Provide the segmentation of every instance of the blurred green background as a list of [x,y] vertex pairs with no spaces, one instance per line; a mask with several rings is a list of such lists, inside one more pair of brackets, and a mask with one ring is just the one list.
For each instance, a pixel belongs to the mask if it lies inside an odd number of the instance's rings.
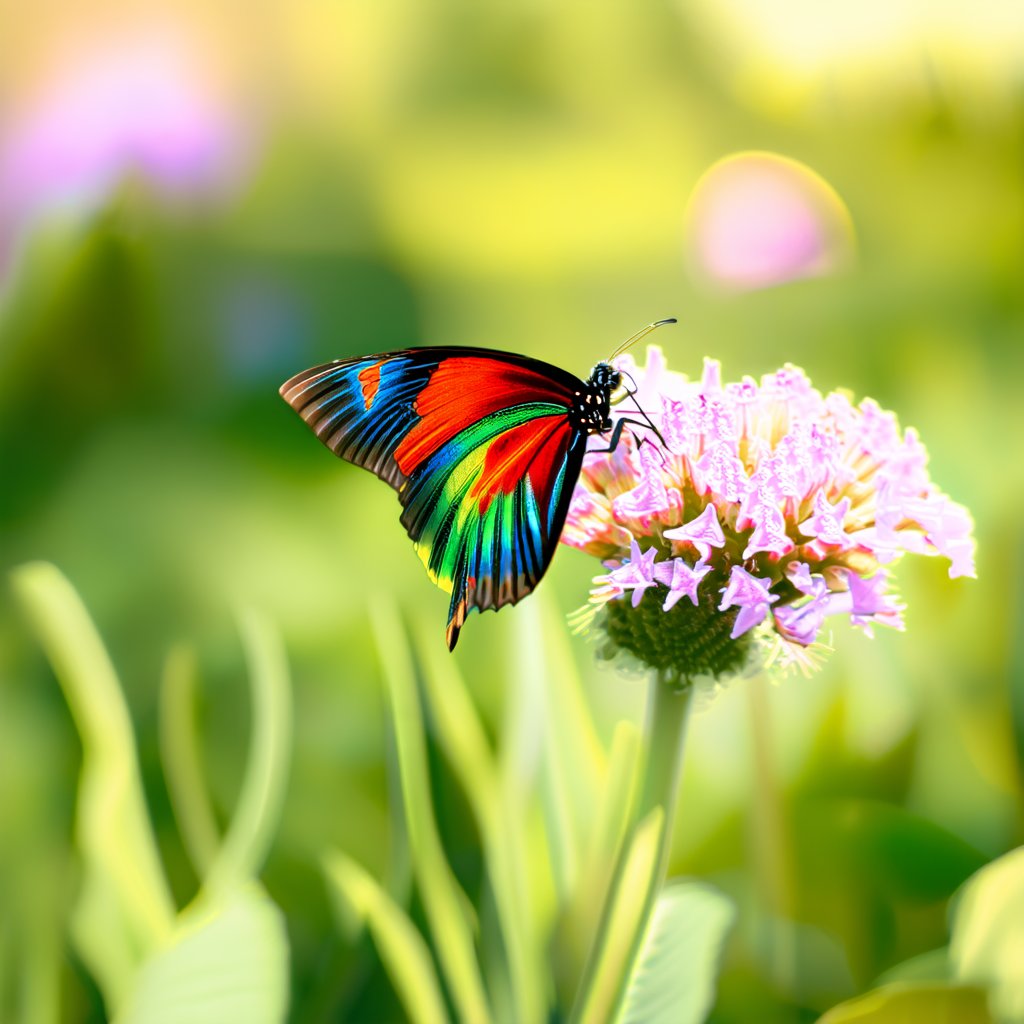
[[[333,460],[276,394],[286,376],[329,358],[423,344],[484,345],[546,358],[582,375],[628,334],[659,316],[681,319],[658,336],[671,367],[696,376],[705,354],[722,360],[727,380],[796,362],[819,388],[873,397],[919,431],[931,454],[932,478],[976,518],[979,580],[949,581],[939,560],[901,563],[896,576],[907,607],[905,634],[836,631],[833,656],[813,678],[787,677],[752,701],[739,682],[693,718],[671,873],[708,878],[736,900],[741,914],[725,948],[715,1022],[813,1020],[832,1004],[872,987],[888,967],[946,944],[948,897],[981,865],[1024,841],[1024,656],[1022,648],[1020,495],[1024,478],[1024,18],[1016,5],[973,4],[970,12],[896,4],[635,3],[303,0],[297,3],[21,4],[2,0],[0,17],[0,566],[48,559],[77,587],[110,651],[135,727],[146,800],[178,907],[198,886],[175,822],[158,753],[159,682],[169,650],[185,641],[198,656],[200,751],[218,820],[224,822],[239,795],[251,717],[235,608],[254,606],[282,633],[294,691],[294,747],[282,819],[261,878],[288,923],[292,1020],[390,1019],[401,1012],[371,943],[339,932],[325,896],[319,857],[337,847],[381,877],[396,847],[385,691],[367,604],[383,593],[440,648],[447,599],[429,583],[400,526],[395,495],[372,476]],[[80,869],[72,830],[82,747],[53,672],[8,589],[0,600],[0,1018],[24,1016],[25,965],[35,963],[56,995],[37,1019],[104,1020],[101,994],[66,937]],[[784,155],[806,195],[817,261],[780,265],[760,288],[715,264],[698,235],[697,183],[721,157],[753,150]],[[472,618],[455,657],[493,741],[502,746],[506,706],[525,682],[524,623],[551,622],[584,602],[596,564],[568,548],[559,552],[537,605]],[[434,736],[429,753],[440,830],[456,876],[475,901],[482,868],[472,817]],[[592,645],[567,640],[602,744],[620,718],[640,716],[644,686],[595,664]],[[754,769],[751,720],[759,719],[778,786],[766,795]],[[768,923],[790,921],[791,962],[780,967]],[[716,241],[733,253],[760,243],[742,225]],[[765,814],[777,841],[764,853]]]

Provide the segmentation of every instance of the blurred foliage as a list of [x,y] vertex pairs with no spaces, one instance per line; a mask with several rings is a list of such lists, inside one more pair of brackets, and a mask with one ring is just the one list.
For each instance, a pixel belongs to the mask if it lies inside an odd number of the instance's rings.
[[[57,673],[83,743],[83,763],[78,800],[76,838],[82,861],[82,886],[70,914],[70,944],[102,992],[104,1005],[111,1018],[128,1022],[227,1021],[273,1022],[282,1019],[287,1003],[287,946],[282,914],[255,882],[278,822],[290,740],[289,689],[286,670],[272,627],[250,612],[241,622],[249,650],[255,721],[249,763],[235,815],[193,901],[175,916],[142,793],[133,733],[119,682],[85,609],[65,578],[51,564],[34,563],[16,570],[14,587]],[[25,970],[20,996],[20,1016],[26,1020],[51,1016],[58,1008],[53,971]],[[180,789],[178,798],[186,803],[203,797]]]
[[[826,66],[795,63],[779,38],[869,38],[870,14],[781,4],[774,32],[753,32],[744,4],[480,5],[467,0],[269,3],[254,9],[184,2],[159,8],[159,31],[195,48],[194,110],[213,110],[232,147],[218,176],[123,155],[124,124],[108,134],[122,170],[83,191],[74,177],[33,178],[31,193],[0,172],[0,566],[52,561],[80,593],[118,670],[121,711],[73,689],[75,673],[108,673],[94,646],[49,663],[8,589],[0,602],[0,1020],[103,1021],[119,976],[156,937],[198,929],[150,979],[168,985],[239,932],[274,941],[286,927],[293,1021],[401,1019],[401,987],[380,944],[415,927],[438,970],[446,948],[400,790],[401,740],[387,723],[395,670],[379,657],[369,607],[380,593],[398,600],[412,627],[425,720],[416,781],[433,808],[435,863],[449,866],[452,920],[466,919],[472,947],[509,955],[480,967],[488,996],[514,983],[528,1004],[567,1005],[585,948],[554,908],[597,904],[605,880],[586,840],[617,841],[607,779],[628,778],[643,687],[595,665],[592,646],[567,632],[561,613],[583,603],[594,566],[576,551],[561,551],[541,591],[519,608],[470,620],[454,663],[466,686],[455,698],[441,658],[444,603],[412,554],[387,487],[327,455],[275,393],[287,375],[327,358],[419,344],[483,344],[547,358],[581,374],[645,321],[676,314],[682,323],[661,339],[672,367],[696,375],[706,353],[737,377],[797,362],[821,390],[842,386],[895,410],[929,445],[934,479],[977,518],[979,580],[950,582],[937,561],[898,566],[908,632],[875,637],[837,629],[834,654],[813,679],[789,678],[757,695],[739,681],[693,717],[671,871],[710,882],[736,904],[711,1021],[805,1022],[886,982],[870,1001],[835,1010],[829,1020],[936,1019],[940,1003],[984,1014],[974,984],[996,984],[996,1009],[1021,1005],[993,944],[1011,932],[979,875],[955,911],[952,950],[959,974],[887,979],[951,941],[949,899],[977,869],[1024,842],[1024,547],[1015,499],[1024,491],[1024,344],[1022,147],[1019,20],[983,16],[960,38],[886,21],[887,45],[830,54]],[[841,271],[756,290],[717,288],[687,265],[686,205],[702,175],[722,155],[764,149],[804,162],[836,191],[855,230],[856,258]],[[75,49],[146,23],[156,8],[109,2],[28,7],[0,0],[0,163],[6,169]],[[133,864],[162,878],[163,895],[117,903],[141,944],[104,970],[80,938],[93,864],[111,838],[88,801],[100,728],[103,759],[132,755],[128,804],[146,809],[153,847]],[[238,896],[213,934],[174,911],[194,901],[234,826],[233,874],[258,873],[267,897]],[[278,630],[294,687],[291,725],[245,683],[273,664]],[[503,884],[519,874],[528,893],[532,940]],[[278,723],[260,777],[249,743],[267,731],[267,711]],[[253,606],[266,624],[238,641],[233,609]],[[323,863],[359,924],[339,927]],[[195,748],[167,720],[178,686]],[[180,818],[181,788],[198,776],[209,790]],[[767,751],[777,776],[767,788],[754,770],[754,744]],[[497,863],[511,829],[521,831],[521,862]],[[530,992],[536,961],[550,961],[551,989]],[[454,1017],[457,993],[445,967],[441,993]],[[109,910],[94,927],[129,927]],[[260,815],[281,801],[279,827]],[[133,873],[107,873],[130,890]]]

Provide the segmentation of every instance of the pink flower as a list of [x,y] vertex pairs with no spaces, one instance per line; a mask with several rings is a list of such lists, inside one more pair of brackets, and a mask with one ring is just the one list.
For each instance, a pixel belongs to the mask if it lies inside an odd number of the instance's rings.
[[[761,379],[722,385],[719,363],[707,359],[700,382],[668,370],[660,350],[651,346],[644,369],[626,355],[618,363],[635,380],[646,411],[666,442],[648,434],[641,445],[626,431],[616,452],[587,455],[561,540],[599,557],[610,571],[599,576],[591,599],[594,615],[604,609],[609,636],[643,660],[646,647],[659,647],[657,668],[668,669],[667,655],[693,661],[676,667],[683,676],[717,671],[710,649],[721,649],[720,636],[743,645],[755,634],[787,648],[790,662],[820,638],[832,616],[844,616],[869,633],[876,624],[902,629],[902,606],[891,592],[887,566],[905,552],[948,558],[950,576],[974,576],[972,524],[969,513],[939,490],[927,475],[925,449],[914,431],[901,432],[895,417],[868,398],[855,407],[843,392],[822,396],[799,368],[788,366]],[[694,644],[654,642],[660,624],[679,633],[690,630]],[[620,600],[626,590],[632,591],[628,610]],[[644,617],[642,624],[626,619],[625,612]],[[699,630],[680,617],[700,618]]]
[[699,605],[697,593],[700,582],[712,569],[702,561],[693,567],[679,557],[669,561],[660,563],[655,568],[655,577],[669,589],[663,607],[663,611],[668,611],[684,596],[690,599],[693,605]]
[[608,574],[608,580],[622,591],[629,589],[633,591],[632,603],[634,608],[638,605],[646,589],[655,585],[654,562],[657,552],[653,547],[642,554],[635,540],[631,544],[630,558],[619,567]]
[[703,560],[710,557],[711,549],[723,547],[725,541],[714,505],[709,504],[699,516],[680,527],[664,531],[663,537],[670,540],[687,541],[695,547]]
[[736,639],[764,620],[772,603],[779,600],[779,596],[770,592],[771,580],[759,578],[750,574],[739,565],[732,565],[729,581],[717,610],[722,611],[734,606],[741,609],[731,632],[731,638]]

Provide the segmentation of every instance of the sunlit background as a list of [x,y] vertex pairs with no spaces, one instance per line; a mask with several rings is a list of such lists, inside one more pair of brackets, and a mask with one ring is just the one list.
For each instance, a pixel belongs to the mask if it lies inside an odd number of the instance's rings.
[[[250,741],[250,701],[236,609],[255,608],[282,636],[292,683],[295,731],[283,813],[260,878],[287,921],[292,1021],[401,1019],[401,1008],[372,942],[339,926],[327,897],[320,857],[340,849],[378,878],[402,874],[386,691],[369,608],[396,599],[404,619],[440,649],[448,598],[430,585],[400,525],[395,494],[370,475],[332,459],[276,394],[285,377],[330,358],[417,345],[478,344],[542,357],[582,375],[628,334],[660,316],[680,318],[658,338],[672,367],[695,376],[709,354],[732,380],[796,362],[819,388],[873,397],[922,434],[934,480],[976,517],[979,579],[950,581],[940,560],[902,563],[896,575],[907,610],[906,633],[836,631],[833,654],[816,676],[783,678],[752,701],[739,682],[693,718],[671,873],[706,878],[735,900],[740,914],[724,948],[714,1022],[812,1021],[831,1006],[875,986],[890,967],[948,943],[948,898],[982,865],[1024,841],[1024,680],[1021,519],[1024,456],[1024,8],[1015,2],[822,4],[801,0],[613,3],[348,0],[135,4],[0,1],[0,563],[5,570],[39,558],[56,564],[79,592],[108,648],[132,714],[147,804],[176,906],[185,906],[199,884],[172,810],[160,754],[160,686],[169,652],[186,643],[197,656],[199,752],[219,824],[238,798]],[[0,616],[0,1020],[81,1022],[106,1020],[102,991],[69,935],[83,868],[74,823],[82,746],[59,683],[8,587]],[[599,567],[579,552],[561,550],[541,591],[521,607],[470,619],[455,657],[494,745],[508,746],[509,708],[527,709],[546,749],[560,744],[536,682],[541,622],[570,653],[545,686],[575,667],[603,749],[621,717],[640,717],[643,685],[595,663],[594,646],[562,626]],[[479,835],[428,717],[433,795],[442,838],[458,882],[484,908]],[[543,906],[558,883],[551,850],[535,842],[529,868]],[[773,764],[774,788],[755,769],[755,748]]]

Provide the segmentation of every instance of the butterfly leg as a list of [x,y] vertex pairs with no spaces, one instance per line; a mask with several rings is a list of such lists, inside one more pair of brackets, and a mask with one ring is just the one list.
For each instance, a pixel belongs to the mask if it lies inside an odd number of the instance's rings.
[[[656,428],[650,423],[623,417],[616,421],[609,443],[607,447],[589,449],[587,454],[600,453],[608,453],[612,452],[617,448],[620,441],[622,433],[626,425],[638,426],[647,429],[652,429],[662,441],[663,445],[664,442]],[[642,444],[644,439],[641,439],[637,445]]]
[[[621,439],[622,432],[627,424],[636,427],[641,427],[654,433],[661,442],[661,448],[654,448],[663,465],[667,464],[666,452],[667,445],[662,435],[655,425],[648,419],[641,409],[646,421],[642,421],[624,417],[617,420],[608,447],[589,449],[588,454],[595,453],[610,453],[616,449]],[[646,443],[652,443],[648,436],[637,436],[637,452]]]

